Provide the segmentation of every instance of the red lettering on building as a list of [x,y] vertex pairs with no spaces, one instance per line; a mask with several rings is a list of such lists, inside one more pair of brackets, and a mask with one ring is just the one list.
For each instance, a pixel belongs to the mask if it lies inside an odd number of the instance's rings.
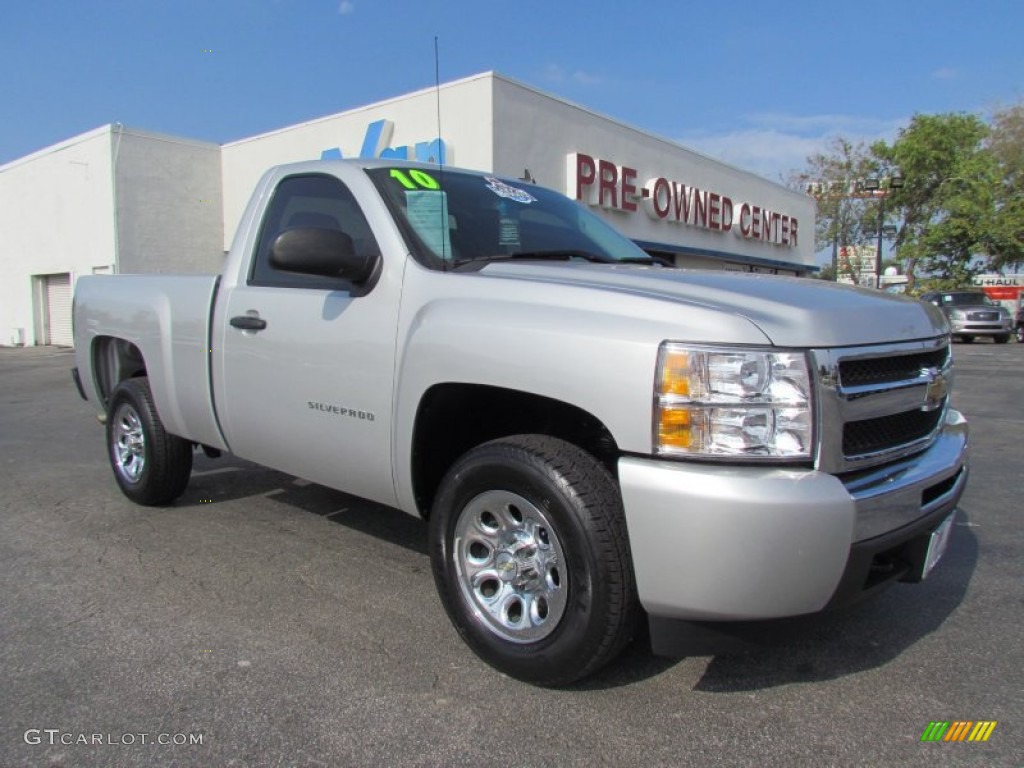
[[688,223],[691,215],[691,199],[685,185],[672,182],[674,218],[677,223]]
[[594,160],[591,156],[580,153],[569,156],[569,165],[572,176],[575,180],[575,199],[581,201],[589,198],[593,194],[588,192],[588,196],[585,198],[584,191],[585,187],[589,188],[594,182],[596,177],[596,165]]
[[[694,187],[690,189],[693,197],[693,225],[707,228],[707,192]],[[688,219],[686,223],[691,223]]]
[[707,199],[708,203],[707,207],[708,213],[707,225],[709,229],[721,231],[722,227],[721,212],[721,195],[709,191]]
[[798,243],[798,222],[796,218],[750,202],[735,203],[731,197],[714,190],[704,189],[662,176],[650,177],[642,187],[637,184],[637,169],[581,153],[567,154],[567,193],[590,205],[630,213],[636,212],[641,205],[652,220],[664,220],[717,232],[735,231],[738,237],[795,248]]
[[636,195],[637,197],[637,188],[635,184],[637,173],[635,169],[624,166],[621,169],[621,206],[624,211],[632,212],[637,210]]
[[667,217],[670,210],[672,195],[671,187],[667,179],[662,176],[648,181],[645,187],[646,194],[643,201],[645,209],[651,218],[663,219]]
[[616,165],[604,160],[598,160],[598,183],[599,187],[598,196],[598,205],[605,207],[618,208],[617,195],[618,171]]
[[733,224],[733,201],[728,196],[721,196],[721,210],[722,214],[721,223],[721,227],[722,231],[730,231]]

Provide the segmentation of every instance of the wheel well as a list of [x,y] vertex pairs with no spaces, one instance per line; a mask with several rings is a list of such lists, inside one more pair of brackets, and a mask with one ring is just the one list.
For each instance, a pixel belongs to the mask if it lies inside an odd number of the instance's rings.
[[146,375],[145,362],[140,350],[133,344],[123,339],[112,337],[97,337],[92,346],[93,366],[97,389],[105,407],[109,403],[110,394],[124,380]]
[[413,485],[416,502],[422,516],[426,518],[439,485],[448,469],[458,457],[473,447],[487,441],[514,434],[542,434],[557,437],[572,443],[592,454],[616,477],[619,449],[607,427],[598,419],[584,410],[565,402],[521,391],[481,385],[448,383],[436,385],[426,392],[419,406],[413,433],[411,464]]

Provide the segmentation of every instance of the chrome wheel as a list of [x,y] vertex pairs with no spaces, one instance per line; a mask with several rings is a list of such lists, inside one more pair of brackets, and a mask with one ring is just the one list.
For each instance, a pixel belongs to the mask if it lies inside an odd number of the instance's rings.
[[499,671],[521,680],[548,686],[568,684],[595,671],[620,652],[631,637],[639,609],[620,494],[609,468],[580,447],[548,435],[524,434],[499,438],[471,448],[450,467],[435,496],[429,519],[431,563],[440,598],[456,630],[476,654]]
[[509,491],[488,491],[473,498],[460,512],[455,528],[452,553],[458,584],[467,603],[480,623],[493,634],[514,643],[531,643],[546,637],[557,627],[566,609],[568,586],[563,549],[555,529],[545,514],[535,505],[523,497]]
[[144,472],[146,463],[145,448],[145,435],[142,422],[136,410],[129,403],[121,403],[115,411],[112,425],[113,429],[113,441],[111,446],[115,469],[126,482],[133,484],[138,483]]

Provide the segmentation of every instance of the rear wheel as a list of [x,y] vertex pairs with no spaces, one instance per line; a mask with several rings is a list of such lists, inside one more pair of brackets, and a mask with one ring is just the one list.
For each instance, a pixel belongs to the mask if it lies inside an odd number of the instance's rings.
[[118,385],[111,396],[106,428],[109,459],[118,485],[126,496],[139,504],[156,506],[170,503],[184,492],[190,478],[193,454],[191,442],[167,433],[155,409],[147,377],[127,379]]
[[569,443],[547,436],[521,435],[490,442],[474,448],[457,461],[443,481],[432,512],[430,550],[437,587],[449,617],[469,646],[486,662],[515,678],[542,685],[565,685],[592,673],[616,656],[633,634],[638,608],[620,494],[608,470],[591,455]]

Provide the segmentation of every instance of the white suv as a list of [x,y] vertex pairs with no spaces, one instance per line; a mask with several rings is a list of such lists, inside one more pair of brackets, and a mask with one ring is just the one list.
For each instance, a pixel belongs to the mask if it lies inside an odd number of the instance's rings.
[[924,293],[920,298],[937,306],[942,310],[950,324],[953,336],[958,337],[965,343],[972,343],[977,336],[986,336],[1000,344],[1008,342],[1014,330],[1014,319],[1008,310],[979,291],[954,290]]

